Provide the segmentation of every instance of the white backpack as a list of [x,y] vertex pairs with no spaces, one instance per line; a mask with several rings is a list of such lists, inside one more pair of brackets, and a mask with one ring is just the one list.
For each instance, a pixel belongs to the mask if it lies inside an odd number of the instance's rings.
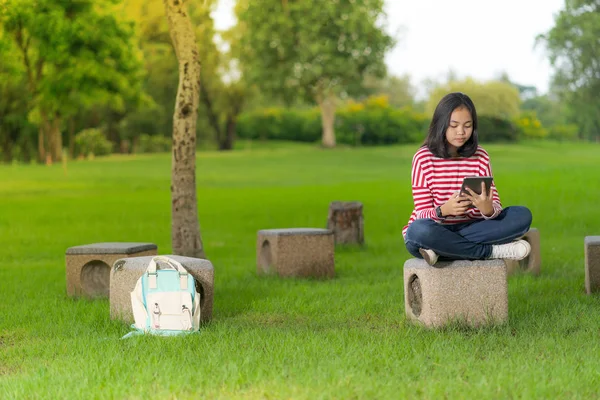
[[168,336],[198,331],[200,323],[200,295],[196,290],[194,278],[177,260],[163,256],[156,256],[151,259],[146,271],[138,280],[134,289],[131,293],[132,309],[135,322],[133,326],[139,332]]

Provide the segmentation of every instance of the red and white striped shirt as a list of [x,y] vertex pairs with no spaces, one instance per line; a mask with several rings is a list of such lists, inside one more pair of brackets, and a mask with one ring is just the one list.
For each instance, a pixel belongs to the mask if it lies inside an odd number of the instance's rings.
[[435,211],[436,207],[441,206],[456,192],[460,190],[464,177],[471,176],[493,176],[489,155],[482,147],[478,147],[474,155],[470,157],[450,158],[446,159],[437,157],[425,146],[419,149],[413,157],[411,178],[414,209],[407,224],[402,231],[404,238],[409,225],[416,219],[429,218],[439,223],[446,224],[453,224],[467,222],[479,219],[493,219],[503,210],[494,181],[491,187],[494,212],[490,217],[486,217],[476,208],[470,208],[463,216],[449,216],[442,219],[438,218]]

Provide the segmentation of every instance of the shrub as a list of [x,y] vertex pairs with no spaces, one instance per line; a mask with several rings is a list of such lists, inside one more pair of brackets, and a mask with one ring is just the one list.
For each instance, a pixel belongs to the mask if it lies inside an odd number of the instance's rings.
[[498,142],[513,142],[518,140],[518,133],[516,127],[508,120],[496,117],[486,115],[478,116],[478,133],[479,141],[483,143]]
[[389,107],[368,107],[361,110],[343,109],[339,111],[336,120],[336,136],[339,143],[354,145],[383,145],[418,142],[424,138],[428,121],[424,114],[418,113],[409,108],[397,109]]
[[561,124],[550,127],[548,137],[550,139],[561,141],[574,141],[578,139],[579,129],[577,125],[571,124]]
[[517,130],[519,136],[525,138],[533,138],[537,139],[546,137],[548,135],[548,131],[543,127],[541,122],[537,117],[535,111],[523,111],[515,120],[515,126]]
[[[356,145],[378,145],[415,142],[423,139],[428,121],[424,114],[418,113],[409,108],[397,109],[389,107],[385,98],[371,98],[362,103],[351,102],[337,110],[335,126],[337,142],[343,144]],[[238,138],[267,140],[271,139],[307,142],[316,142],[321,138],[322,132],[320,111],[316,108],[307,110],[271,108],[244,113],[238,118],[237,132]]]
[[155,135],[141,134],[139,137],[135,152],[142,153],[154,153],[167,152],[171,151],[172,142],[171,138],[160,135]]
[[250,139],[258,139],[265,140],[269,139],[278,140],[286,140],[306,142],[312,142],[318,140],[321,135],[321,128],[320,115],[319,111],[314,109],[308,110],[270,108],[244,113],[239,116],[236,127],[236,133],[239,138]]
[[113,149],[113,145],[104,135],[100,129],[91,128],[80,131],[75,137],[75,151],[78,156],[98,156],[110,154]]

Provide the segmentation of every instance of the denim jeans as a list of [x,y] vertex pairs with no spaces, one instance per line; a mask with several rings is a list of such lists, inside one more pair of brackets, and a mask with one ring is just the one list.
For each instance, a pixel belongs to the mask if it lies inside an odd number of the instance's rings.
[[440,224],[431,219],[417,219],[411,223],[406,233],[405,244],[408,251],[415,257],[422,258],[419,252],[420,248],[433,250],[440,256],[440,260],[451,260],[464,259],[469,260],[486,259],[491,256],[493,244],[502,244],[507,243],[525,234],[529,230],[532,220],[532,214],[528,208],[521,206],[512,206],[504,209],[496,218],[487,220],[483,219],[472,222],[453,224]]

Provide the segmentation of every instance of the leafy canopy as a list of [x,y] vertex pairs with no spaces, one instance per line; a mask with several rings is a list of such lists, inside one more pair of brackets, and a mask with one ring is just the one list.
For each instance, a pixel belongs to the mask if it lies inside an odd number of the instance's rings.
[[393,45],[393,39],[385,32],[381,23],[384,19],[383,0],[334,0],[330,1],[310,0],[240,0],[237,5],[236,12],[242,31],[238,50],[243,70],[248,79],[270,93],[287,95],[291,92],[300,92],[312,98],[315,94],[338,93],[351,84],[362,81],[363,76],[368,73],[378,76],[385,74],[384,53]]

